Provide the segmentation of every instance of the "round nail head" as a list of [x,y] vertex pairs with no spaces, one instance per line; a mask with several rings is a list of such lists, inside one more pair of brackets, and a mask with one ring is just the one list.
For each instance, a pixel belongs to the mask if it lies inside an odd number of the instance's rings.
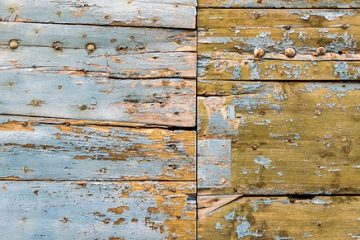
[[59,42],[54,42],[53,44],[53,48],[58,51],[61,50],[62,50],[63,47],[61,43]]
[[95,44],[91,43],[90,43],[86,45],[86,49],[88,52],[92,52],[96,50],[96,48]]
[[296,53],[295,49],[291,48],[287,48],[285,51],[285,55],[290,58],[291,58],[295,57]]
[[18,48],[18,42],[15,40],[11,40],[9,43],[9,45],[11,49],[15,49]]
[[254,50],[254,56],[258,58],[260,58],[264,56],[265,54],[265,50],[261,48],[258,48]]
[[327,50],[323,47],[319,47],[318,49],[317,47],[316,54],[319,56],[325,55],[326,51]]

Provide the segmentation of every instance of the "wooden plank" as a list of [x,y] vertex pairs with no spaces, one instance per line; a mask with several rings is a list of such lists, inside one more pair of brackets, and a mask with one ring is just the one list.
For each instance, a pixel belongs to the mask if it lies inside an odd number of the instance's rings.
[[232,193],[280,195],[285,194],[346,194],[359,194],[360,149],[356,147],[360,142],[359,134],[360,108],[360,83],[335,83],[327,82],[317,83],[295,82],[237,82],[199,81],[198,86],[198,103],[199,121],[198,136],[199,140],[198,159],[198,175],[199,185],[201,189],[200,194],[227,194]]
[[199,0],[199,7],[204,8],[208,8],[206,7],[213,8],[360,8],[360,1],[356,0],[323,0],[319,1],[309,0],[298,0],[294,1],[284,0],[261,0],[257,1],[251,0]]
[[72,25],[38,24],[26,23],[0,22],[0,28],[1,32],[0,39],[0,45],[8,46],[10,40],[14,39],[18,41],[20,47],[25,46],[29,47],[33,46],[42,47],[53,47],[53,42],[60,42],[63,49],[84,49],[88,43],[93,43],[102,54],[116,55],[142,53],[157,52],[177,52],[196,51],[196,33],[192,30],[185,30],[150,28],[109,27],[86,26]]
[[83,24],[96,25],[123,26],[137,26],[177,28],[195,28],[196,4],[196,0],[165,0],[161,1],[143,0],[120,0],[115,2],[111,0],[87,0],[83,1],[67,0],[57,0],[53,1],[43,0],[3,0],[0,4],[0,19],[3,21],[28,22],[49,23]]
[[360,27],[360,14],[358,9],[345,10],[327,9],[318,10],[316,9],[250,9],[200,9],[198,13],[198,27],[203,28],[224,28],[245,26],[248,27],[277,27],[282,28],[287,26],[305,28],[305,27],[328,28],[337,28],[341,26],[348,27]]
[[346,29],[338,28],[291,28],[289,31],[283,28],[269,27],[260,27],[254,28],[246,27],[219,28],[199,29],[198,39],[199,47],[199,52],[203,55],[214,52],[232,52],[253,54],[255,49],[260,48],[264,49],[265,53],[284,53],[285,49],[290,47],[295,49],[297,54],[304,55],[314,55],[318,47],[325,47],[327,53],[344,54],[354,54],[360,51],[360,36],[356,33],[360,32],[360,28],[356,27],[351,27]]
[[[225,205],[210,213],[211,214],[201,215],[198,226],[198,239],[274,239],[279,240],[302,239],[315,239],[319,240],[338,239],[347,240],[358,239],[360,235],[359,221],[360,209],[360,197],[345,197],[318,197],[307,199],[298,199],[282,197],[271,198],[267,197],[259,197],[243,198]],[[224,199],[224,196],[217,196],[213,197],[200,197],[200,208],[209,208]]]
[[256,58],[252,55],[243,55],[236,53],[216,53],[206,56],[199,56],[198,63],[198,78],[204,80],[283,80],[287,81],[296,80],[359,80],[360,78],[360,54],[348,54],[339,56],[335,56],[330,53],[321,57],[317,57],[306,55],[298,55],[294,58],[290,59],[281,54],[271,53],[266,55],[261,59]]
[[102,77],[92,77],[73,75],[65,73],[53,72],[48,73],[33,71],[22,70],[20,71],[2,71],[0,79],[0,114],[7,114],[80,119],[116,121],[188,127],[195,126],[195,81],[181,79],[121,80]]
[[84,49],[64,49],[61,51],[55,51],[51,48],[37,47],[21,47],[15,51],[5,47],[0,47],[0,53],[3,57],[0,60],[0,70],[14,70],[31,68],[35,68],[44,70],[61,71],[79,71],[92,72],[96,75],[105,75],[118,78],[150,78],[173,77],[194,78],[196,74],[196,53],[184,52],[161,52],[114,55],[109,55],[104,51],[99,50],[90,54]]
[[1,172],[0,179],[32,180],[37,179],[64,180],[111,180],[115,179],[128,180],[195,180],[195,131],[170,130],[155,128],[143,128],[115,127],[95,125],[78,125],[72,121],[64,122],[47,122],[35,118],[0,116],[0,160]]
[[0,210],[2,217],[0,221],[0,227],[7,230],[2,232],[3,239],[82,239],[108,239],[112,240],[127,239],[148,239],[152,240],[163,239],[195,239],[195,183],[173,182],[137,182],[97,183],[89,182],[85,183],[61,182],[0,182]]

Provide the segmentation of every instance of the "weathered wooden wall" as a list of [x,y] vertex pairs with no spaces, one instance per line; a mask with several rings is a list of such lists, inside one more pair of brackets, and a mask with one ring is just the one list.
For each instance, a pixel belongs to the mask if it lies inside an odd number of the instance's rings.
[[196,149],[195,119],[196,111],[196,0],[135,0],[131,1],[91,0],[76,1],[72,0],[2,0],[0,4],[0,187],[0,239],[195,239],[196,225],[195,167]]
[[[358,239],[360,235],[359,209],[360,163],[359,137],[360,125],[360,77],[359,45],[360,2],[355,0],[346,1],[336,0],[319,1],[245,0],[200,0],[198,16],[198,154],[198,198],[199,212],[198,239],[272,239],[279,240],[302,239]],[[290,57],[288,48],[297,54]]]

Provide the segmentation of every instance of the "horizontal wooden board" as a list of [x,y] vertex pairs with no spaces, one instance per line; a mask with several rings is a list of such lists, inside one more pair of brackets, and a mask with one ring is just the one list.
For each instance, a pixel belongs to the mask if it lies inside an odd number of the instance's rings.
[[80,182],[76,183],[68,182],[0,182],[0,210],[2,217],[0,221],[0,229],[7,231],[1,231],[3,239],[102,239],[117,240],[128,239],[149,240],[168,239],[195,239],[195,228],[196,204],[194,196],[196,184],[180,182],[174,183],[166,182],[162,183],[156,182],[129,182],[107,183]]
[[195,131],[170,130],[155,128],[116,127],[95,125],[78,125],[71,122],[52,122],[46,123],[44,119],[20,117],[0,116],[0,160],[1,174],[0,179],[30,180],[35,179],[66,180],[111,180],[115,179],[128,180],[195,180]]
[[355,54],[343,55],[339,57],[330,53],[321,57],[316,57],[305,55],[298,55],[294,58],[290,59],[281,54],[267,54],[263,59],[258,59],[251,55],[232,53],[216,53],[206,56],[199,56],[198,65],[198,78],[204,80],[283,80],[287,81],[296,80],[360,80],[360,54]]
[[24,115],[35,116],[80,119],[116,121],[188,127],[195,126],[195,80],[176,79],[128,80],[111,79],[104,77],[91,77],[74,75],[58,72],[43,72],[27,70],[15,71],[1,71],[0,82],[0,114]]
[[258,9],[199,9],[198,16],[198,27],[203,28],[220,28],[239,27],[243,26],[250,27],[277,27],[282,28],[286,26],[294,27],[331,28],[335,27],[336,28],[343,26],[348,27],[360,27],[360,16],[358,9],[345,10],[327,9],[318,10],[316,9]]
[[[360,35],[359,37],[360,28],[356,27],[351,27],[346,29],[338,28],[292,28],[288,30],[284,28],[268,27],[235,27],[229,28],[217,28],[199,29],[198,37],[199,51],[203,56],[213,52],[232,52],[253,54],[255,49],[260,48],[264,49],[265,53],[279,53],[284,54],[286,48],[294,48],[297,54],[304,55],[315,55],[316,51],[318,47],[325,47],[327,53],[342,54],[353,54],[359,52],[360,48]],[[318,59],[316,57],[312,59]]]
[[200,213],[213,206],[217,207],[216,209],[207,214],[201,215],[198,226],[198,239],[242,239],[246,240],[255,239],[274,239],[279,240],[302,239],[326,240],[331,239],[351,240],[359,238],[360,234],[359,222],[360,210],[360,197],[316,197],[308,199],[300,199],[281,197],[272,198],[266,197],[261,197],[241,198],[236,201],[224,205],[215,206],[220,202],[232,198],[221,196],[214,197],[199,197]]
[[120,26],[141,26],[156,27],[179,28],[195,28],[196,4],[196,0],[163,0],[159,1],[147,0],[121,0],[117,1],[107,0],[91,0],[79,1],[57,0],[52,1],[44,0],[2,0],[0,4],[0,19],[3,21],[28,22],[51,23],[82,24]]
[[360,8],[360,0],[323,0],[319,1],[309,0],[298,0],[294,1],[284,0],[256,0],[258,1],[252,0],[199,0],[199,7],[204,8]]
[[27,23],[0,22],[0,45],[8,46],[10,40],[17,40],[20,47],[29,47],[33,46],[42,47],[53,47],[53,43],[60,42],[63,49],[82,49],[85,51],[86,44],[91,43],[96,45],[96,52],[100,51],[102,54],[115,55],[143,53],[158,52],[177,52],[196,51],[196,33],[192,30],[185,30],[149,28],[113,27],[83,26],[73,25],[38,24]]
[[279,195],[280,194],[313,194],[322,193],[326,194],[343,193],[360,194],[360,180],[358,176],[360,172],[360,149],[356,146],[360,144],[359,130],[360,132],[360,83],[335,83],[327,82],[317,83],[295,82],[241,82],[199,81],[198,86],[198,95],[199,129],[198,170],[199,186],[202,190],[199,194],[223,194],[234,193]]
[[42,70],[63,71],[74,71],[91,72],[95,75],[104,75],[117,78],[150,78],[175,77],[194,78],[196,75],[196,53],[188,52],[154,52],[150,53],[120,54],[111,55],[106,53],[108,51],[99,49],[90,54],[84,49],[64,49],[61,51],[56,51],[52,48],[35,46],[31,47],[20,47],[16,50],[12,50],[7,47],[3,46],[0,49],[2,57],[0,60],[0,70],[13,70],[34,68]]

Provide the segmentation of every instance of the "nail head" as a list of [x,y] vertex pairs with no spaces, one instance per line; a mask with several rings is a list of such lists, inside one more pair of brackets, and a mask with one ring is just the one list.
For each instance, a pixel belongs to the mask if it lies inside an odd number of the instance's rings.
[[287,48],[285,51],[285,55],[290,58],[291,58],[295,57],[296,53],[295,49],[291,48]]

